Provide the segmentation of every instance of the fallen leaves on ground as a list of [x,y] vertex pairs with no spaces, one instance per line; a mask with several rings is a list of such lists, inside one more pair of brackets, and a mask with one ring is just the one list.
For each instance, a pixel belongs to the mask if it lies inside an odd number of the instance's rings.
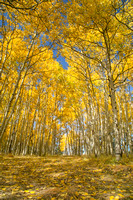
[[62,157],[64,156],[34,157],[27,156],[23,157],[17,156],[12,157],[6,156],[1,156],[0,171],[1,172],[0,179],[0,199],[10,199],[14,200],[21,199],[35,199],[58,200],[87,199],[94,200],[96,199],[107,200],[132,199],[133,195],[133,187],[131,179],[133,174],[133,166],[131,161],[125,164],[118,163],[110,164],[102,161],[103,160],[86,157],[70,156]]

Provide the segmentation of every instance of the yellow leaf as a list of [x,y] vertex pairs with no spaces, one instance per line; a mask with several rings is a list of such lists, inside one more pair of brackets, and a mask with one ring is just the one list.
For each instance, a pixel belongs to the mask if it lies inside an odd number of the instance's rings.
[[28,196],[29,199],[32,199],[32,196]]
[[78,185],[78,187],[83,187],[80,185]]
[[88,193],[85,192],[81,193],[85,196],[88,196]]
[[121,197],[123,197],[125,196],[121,194],[117,194]]
[[110,200],[114,200],[114,196],[110,196]]
[[116,195],[115,200],[119,200],[119,196],[117,196]]
[[33,187],[33,185],[30,185],[30,187]]
[[32,194],[33,194],[36,192],[34,191],[29,192]]
[[29,90],[29,95],[33,94],[32,93],[32,90]]
[[29,192],[29,190],[25,190],[24,192]]

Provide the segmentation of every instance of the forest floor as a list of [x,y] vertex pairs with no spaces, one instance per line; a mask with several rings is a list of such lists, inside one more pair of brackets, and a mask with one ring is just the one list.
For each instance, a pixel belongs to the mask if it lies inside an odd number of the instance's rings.
[[6,156],[0,155],[0,199],[20,200],[25,199],[59,200],[88,199],[92,200],[97,199],[104,200],[133,199],[133,182],[131,179],[133,176],[133,160],[125,157],[120,162],[116,162],[114,158],[110,157],[90,158],[86,157],[70,156],[56,156],[40,157],[22,156],[24,157],[16,156]]

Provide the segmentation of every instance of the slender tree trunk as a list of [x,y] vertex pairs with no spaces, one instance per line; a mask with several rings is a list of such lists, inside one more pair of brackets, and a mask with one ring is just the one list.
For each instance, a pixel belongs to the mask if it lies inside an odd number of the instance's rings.
[[129,87],[129,99],[130,97],[129,102],[129,106],[130,118],[130,122],[131,126],[129,136],[129,145],[130,153],[133,153],[133,135],[132,137],[133,129],[133,115],[132,102],[132,96],[130,86]]
[[103,30],[103,36],[106,48],[106,52],[107,56],[106,66],[108,77],[109,85],[109,89],[111,101],[113,117],[114,128],[115,142],[115,150],[116,160],[119,161],[120,159],[120,143],[119,139],[120,135],[119,136],[118,121],[118,113],[116,101],[115,87],[114,84],[112,71],[111,60],[110,54],[111,50],[110,46],[111,44],[110,45],[110,40],[107,30]]
[[120,146],[120,138],[118,126],[118,114],[116,100],[115,91],[113,82],[112,78],[108,80],[110,81],[110,87],[111,93],[110,91],[111,99],[112,108],[113,116],[114,127],[115,143],[115,148],[116,160],[119,161],[120,159],[120,153],[121,155]]

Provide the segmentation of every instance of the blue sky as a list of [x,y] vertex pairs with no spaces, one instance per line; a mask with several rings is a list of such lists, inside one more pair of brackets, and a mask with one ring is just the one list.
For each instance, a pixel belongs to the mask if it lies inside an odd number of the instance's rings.
[[56,60],[61,64],[64,69],[68,69],[68,65],[66,61],[65,62],[65,58],[60,55],[59,55],[57,59]]

